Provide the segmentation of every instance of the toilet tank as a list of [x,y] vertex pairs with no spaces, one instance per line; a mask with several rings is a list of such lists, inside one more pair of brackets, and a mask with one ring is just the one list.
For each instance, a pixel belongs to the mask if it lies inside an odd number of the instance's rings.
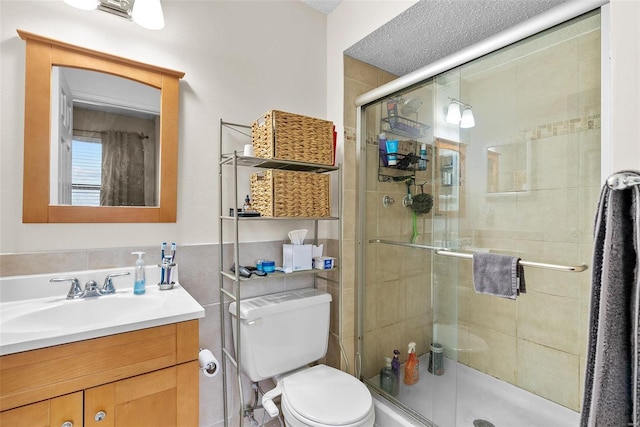
[[[266,295],[242,300],[240,304],[240,357],[241,369],[255,382],[294,370],[322,358],[326,354],[329,334],[329,319],[331,294],[312,288]],[[238,332],[236,325],[236,303],[232,302],[228,308],[234,318],[233,325],[234,342],[237,351]]]

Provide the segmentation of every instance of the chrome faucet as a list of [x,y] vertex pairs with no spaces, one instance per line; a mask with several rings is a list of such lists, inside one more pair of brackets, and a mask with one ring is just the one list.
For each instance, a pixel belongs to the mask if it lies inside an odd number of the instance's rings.
[[112,278],[121,276],[130,275],[130,273],[128,272],[120,272],[116,273],[112,273],[106,276],[101,291],[103,295],[108,294],[112,294],[116,291],[112,281]]
[[71,287],[67,295],[67,299],[76,299],[82,297],[83,291],[77,278],[73,277],[62,277],[58,278],[54,278],[50,279],[50,282],[64,282],[71,281]]
[[120,272],[116,273],[112,273],[106,276],[104,282],[103,286],[99,288],[96,281],[91,280],[86,283],[83,291],[77,278],[73,277],[62,277],[50,279],[50,282],[71,282],[71,287],[67,295],[66,299],[75,299],[89,297],[94,297],[103,295],[114,294],[115,292],[115,288],[112,281],[112,278],[122,276],[129,275],[129,272]]

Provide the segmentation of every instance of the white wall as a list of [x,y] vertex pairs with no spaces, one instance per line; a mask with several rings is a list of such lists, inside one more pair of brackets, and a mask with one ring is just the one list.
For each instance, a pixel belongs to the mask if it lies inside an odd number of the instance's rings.
[[[0,253],[8,253],[71,249],[155,245],[164,240],[188,244],[217,242],[219,119],[249,124],[269,109],[278,109],[331,120],[326,114],[326,16],[298,1],[163,1],[166,26],[162,31],[149,31],[121,18],[98,11],[86,12],[69,7],[61,1],[0,1],[0,90]],[[22,224],[22,186],[25,42],[17,36],[16,28],[85,47],[185,72],[181,85],[178,201],[177,224]],[[267,240],[285,238],[287,226],[278,224],[250,229],[250,240]]]
[[611,147],[610,172],[632,169],[640,171],[640,25],[640,0],[612,0],[610,4],[610,20],[611,82]]

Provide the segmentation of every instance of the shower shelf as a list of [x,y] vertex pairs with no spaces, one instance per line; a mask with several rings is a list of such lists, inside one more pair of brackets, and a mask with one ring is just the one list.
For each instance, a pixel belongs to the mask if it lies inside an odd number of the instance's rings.
[[[223,211],[223,196],[228,195],[233,200],[240,200],[238,189],[238,176],[240,168],[259,169],[273,169],[323,174],[330,173],[330,181],[336,176],[338,188],[342,188],[342,170],[340,165],[325,165],[294,161],[243,156],[244,151],[237,150],[223,153],[224,144],[234,148],[244,142],[251,142],[251,126],[228,122],[221,119],[220,123],[218,196],[219,206],[218,224],[220,241],[224,242],[225,233],[232,232],[230,241],[233,263],[238,266],[241,253],[239,235],[240,228],[250,223],[259,224],[263,227],[269,225],[263,221],[307,221],[313,224],[314,244],[318,244],[319,223],[326,221],[335,225],[340,242],[342,229],[340,216],[320,217],[246,217],[227,215],[228,211]],[[313,269],[289,273],[279,272],[270,273],[265,277],[253,275],[249,278],[242,278],[237,272],[231,273],[224,270],[230,262],[225,262],[226,244],[219,244],[219,293],[222,306],[228,301],[241,301],[241,290],[247,282],[258,283],[262,279],[285,278],[307,276],[312,279],[314,287],[318,287],[318,281],[340,285],[338,280],[330,278],[324,275],[341,270],[339,266],[329,269]],[[236,402],[239,411],[237,415],[241,420],[246,416],[244,396],[242,388],[242,369],[240,365],[240,355],[241,349],[238,344],[233,353],[226,337],[226,319],[225,310],[220,310],[220,339],[222,350],[222,367],[224,427],[229,426],[231,401],[227,397],[227,383],[231,374],[227,372],[227,362],[235,367],[235,376],[238,384]],[[238,303],[233,328],[239,329],[240,316]],[[233,131],[242,136],[237,140],[227,135],[223,131]],[[224,187],[223,173],[229,174],[231,185]],[[339,192],[338,199],[338,212],[342,212],[342,198]],[[338,263],[342,258],[341,248],[338,244],[337,255]],[[338,330],[342,329],[340,315]],[[339,333],[337,340],[342,344],[342,339]],[[230,289],[225,289],[225,284],[231,284]]]
[[[431,250],[437,255],[461,258],[466,259],[472,259],[474,254],[470,253],[457,252],[450,249],[427,245],[416,244],[401,242],[378,239],[371,239],[368,243],[381,244],[385,244],[409,247]],[[528,267],[548,269],[552,270],[577,273],[587,270],[588,268],[587,264],[573,265],[563,265],[537,262],[520,260],[518,264]]]

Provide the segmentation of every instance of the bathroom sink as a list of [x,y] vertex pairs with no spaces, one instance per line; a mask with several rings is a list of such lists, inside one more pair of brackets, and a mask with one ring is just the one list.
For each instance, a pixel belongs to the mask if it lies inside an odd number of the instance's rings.
[[[130,283],[125,279],[115,280],[116,294],[76,299],[66,299],[69,283],[49,283],[51,277],[64,275],[44,275],[18,276],[0,279],[0,355],[8,354],[109,335],[191,320],[204,317],[204,309],[177,281],[171,290],[160,290],[156,284],[159,280],[158,269],[148,269],[146,292],[141,295],[134,294]],[[100,280],[114,271],[93,270],[68,274],[79,279],[82,285],[89,280]]]
[[39,303],[35,303],[33,309],[12,315],[3,316],[1,324],[2,334],[25,333],[33,333],[74,328],[83,323],[98,325],[109,323],[113,317],[117,317],[119,321],[134,318],[157,308],[162,305],[162,299],[157,295],[136,295],[132,293],[115,293],[117,294],[74,300],[66,300],[43,301]]

